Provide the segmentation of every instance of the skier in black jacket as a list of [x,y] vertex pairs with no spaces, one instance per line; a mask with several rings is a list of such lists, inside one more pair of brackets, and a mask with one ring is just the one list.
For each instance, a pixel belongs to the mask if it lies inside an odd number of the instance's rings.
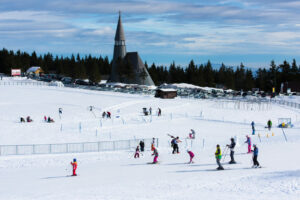
[[234,138],[231,138],[231,144],[226,146],[230,149],[230,153],[231,161],[230,160],[229,164],[236,164],[235,160],[234,159],[234,149],[236,145],[235,140],[234,142]]
[[144,141],[141,140],[139,144],[140,146],[141,152],[144,152],[144,148],[145,144]]

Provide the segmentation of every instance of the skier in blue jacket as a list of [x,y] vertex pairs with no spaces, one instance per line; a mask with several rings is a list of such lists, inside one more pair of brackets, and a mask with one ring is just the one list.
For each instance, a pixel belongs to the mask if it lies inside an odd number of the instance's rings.
[[259,167],[260,169],[260,165],[258,161],[257,162],[258,153],[258,149],[256,145],[254,143],[253,145],[254,149],[252,150],[253,154],[253,164],[252,168],[258,168]]

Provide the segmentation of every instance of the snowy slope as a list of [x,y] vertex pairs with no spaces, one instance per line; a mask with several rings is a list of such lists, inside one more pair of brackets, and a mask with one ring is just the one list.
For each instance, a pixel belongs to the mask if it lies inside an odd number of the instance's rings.
[[[294,199],[299,199],[300,184],[300,161],[297,151],[300,141],[299,131],[300,121],[300,111],[274,104],[261,106],[255,105],[240,105],[239,110],[234,102],[222,102],[209,100],[177,99],[167,100],[147,96],[107,92],[90,91],[79,89],[38,86],[0,86],[0,145],[19,144],[39,144],[94,141],[158,137],[159,141],[160,165],[149,165],[153,158],[150,152],[145,152],[140,159],[134,159],[131,151],[51,155],[13,156],[0,156],[0,199],[158,199]],[[228,154],[224,161],[225,171],[215,171],[216,166],[214,154],[216,144],[220,144],[223,150],[230,138],[236,136],[239,144],[236,150],[237,165],[228,165],[229,158]],[[247,146],[243,144],[246,134],[251,134],[250,122],[254,120],[257,125],[256,130],[261,136],[261,143],[257,135],[252,137],[253,142],[258,145],[260,153],[258,160],[264,168],[258,169],[251,169],[251,154],[245,154]],[[275,126],[279,117],[291,117],[295,127],[285,130],[289,142],[284,140],[281,129],[273,128],[270,132],[264,128],[268,119],[272,120]],[[181,137],[180,149],[181,153],[177,155],[171,154],[170,138],[167,134]],[[71,172],[69,163],[75,156],[79,162],[78,177],[67,177]],[[142,116],[142,107],[152,107],[154,115],[159,106],[162,110],[162,116]],[[192,149],[196,155],[194,164],[187,165],[188,155],[185,148]],[[196,138],[192,145],[186,138],[191,127],[196,131]],[[31,123],[19,123],[19,116],[29,116],[35,121]],[[43,122],[43,115],[54,117],[55,123],[51,124]],[[101,119],[102,111],[111,111],[112,119]],[[62,120],[58,114],[58,108],[63,108]],[[79,122],[82,126],[82,132],[78,130]],[[93,112],[89,111],[89,105],[94,107]],[[99,134],[95,135],[96,129]]]

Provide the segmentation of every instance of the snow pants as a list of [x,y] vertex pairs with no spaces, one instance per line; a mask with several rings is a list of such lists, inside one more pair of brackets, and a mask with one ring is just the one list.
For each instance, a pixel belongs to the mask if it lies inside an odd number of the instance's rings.
[[190,156],[190,163],[192,163],[193,157],[195,156]]
[[139,153],[135,153],[134,158],[139,158]]
[[251,153],[251,145],[248,144],[248,153]]
[[74,176],[78,175],[76,173],[76,169],[73,168],[73,176]]
[[178,153],[179,153],[179,149],[178,144],[173,144],[173,153],[172,151],[173,154]]
[[223,168],[220,162],[220,160],[217,156],[216,161],[218,165],[218,168]]
[[257,155],[255,156],[253,156],[253,162],[254,166],[259,166],[259,162],[257,160]]
[[154,158],[153,163],[157,163],[158,156],[154,156]]
[[229,162],[235,162],[234,159],[234,151],[230,151],[230,155],[231,161]]

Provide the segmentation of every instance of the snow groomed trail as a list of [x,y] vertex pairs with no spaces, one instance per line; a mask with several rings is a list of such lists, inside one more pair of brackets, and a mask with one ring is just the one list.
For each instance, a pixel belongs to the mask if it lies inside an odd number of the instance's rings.
[[[221,199],[243,199],[248,200],[257,199],[266,200],[299,199],[300,193],[300,159],[297,153],[300,141],[299,130],[299,124],[300,115],[299,111],[272,104],[271,109],[255,110],[235,109],[231,106],[218,105],[218,102],[210,100],[177,99],[167,100],[157,99],[153,97],[109,92],[100,92],[66,88],[23,86],[0,86],[0,145],[65,143],[72,142],[89,142],[125,139],[158,137],[159,141],[159,164],[155,165],[146,164],[153,161],[152,151],[145,151],[139,160],[133,158],[134,151],[40,155],[14,156],[0,156],[0,199],[117,199],[143,199],[147,200],[184,199]],[[229,165],[229,155],[222,161],[225,171],[216,171],[217,166],[214,155],[216,148],[216,144],[220,144],[222,151],[229,142],[231,137],[236,137],[238,144],[236,148],[235,158],[238,163],[234,165]],[[257,144],[259,151],[258,161],[264,168],[252,169],[252,155],[246,153],[245,135],[251,135],[251,121],[255,120],[256,125],[256,136],[251,136],[253,144]],[[290,129],[285,129],[288,141],[286,142],[280,128],[274,128],[270,131],[264,128],[267,120],[271,119],[276,127],[278,118],[282,117],[291,117],[295,127]],[[168,134],[179,136],[182,141],[179,145],[180,153],[175,155],[171,153],[170,140]],[[162,109],[162,116],[142,116],[142,107],[152,107],[154,115],[158,107]],[[71,177],[71,167],[70,163],[75,156],[78,161],[78,177]],[[185,149],[191,149],[195,154],[195,164],[187,164],[189,157]],[[30,116],[35,122],[22,124],[18,121],[21,116]],[[192,141],[186,139],[191,128],[196,131],[196,139]],[[101,119],[102,111],[111,111],[113,119]],[[54,117],[55,123],[51,124],[43,122],[43,115]],[[58,114],[58,108],[63,108],[63,113],[61,121]],[[88,110],[89,106],[94,106],[96,116]],[[82,123],[82,131],[78,130],[78,123]],[[96,128],[99,134],[95,135]]]

